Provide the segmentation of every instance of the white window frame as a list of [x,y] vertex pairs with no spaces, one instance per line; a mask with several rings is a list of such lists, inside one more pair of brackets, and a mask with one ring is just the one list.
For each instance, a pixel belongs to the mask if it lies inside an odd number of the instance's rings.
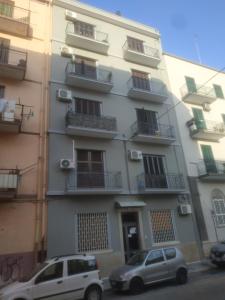
[[[216,226],[220,228],[223,227],[225,227],[225,212],[223,213],[218,212],[216,211],[216,207],[215,202],[219,202],[221,203],[222,201],[222,204],[224,207],[225,210],[225,199],[221,197],[222,198],[215,198],[211,201],[213,201],[213,208],[215,220]],[[224,220],[223,224],[219,224],[218,219],[219,216],[223,216],[224,218]]]

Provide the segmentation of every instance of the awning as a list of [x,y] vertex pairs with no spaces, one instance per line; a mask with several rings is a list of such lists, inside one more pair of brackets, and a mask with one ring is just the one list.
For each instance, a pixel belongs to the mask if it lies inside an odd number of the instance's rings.
[[121,208],[136,207],[142,207],[146,206],[146,203],[142,201],[124,201],[120,200],[122,201],[116,201],[115,203],[115,207],[117,208]]

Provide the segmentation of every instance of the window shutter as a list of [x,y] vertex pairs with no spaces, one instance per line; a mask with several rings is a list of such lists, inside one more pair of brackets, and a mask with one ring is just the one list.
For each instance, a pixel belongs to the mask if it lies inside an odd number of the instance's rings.
[[223,91],[220,85],[217,85],[215,84],[213,85],[216,96],[218,98],[224,99]]
[[197,91],[197,89],[196,84],[194,79],[190,77],[185,77],[188,90],[190,93],[196,93]]
[[201,109],[193,108],[192,109],[195,121],[195,123],[198,129],[206,129],[206,124],[204,119],[203,112]]

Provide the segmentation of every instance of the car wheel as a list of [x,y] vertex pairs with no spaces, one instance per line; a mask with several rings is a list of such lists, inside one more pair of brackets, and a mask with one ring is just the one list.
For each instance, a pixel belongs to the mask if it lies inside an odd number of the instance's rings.
[[176,274],[176,282],[179,284],[185,284],[188,280],[188,273],[186,269],[184,268],[182,268],[178,270]]
[[85,294],[85,300],[101,300],[102,298],[102,289],[101,291],[100,287],[96,286],[92,286],[88,288]]
[[141,278],[137,277],[136,277],[132,279],[130,283],[130,292],[133,294],[141,294],[139,293],[143,292],[144,286],[143,280]]

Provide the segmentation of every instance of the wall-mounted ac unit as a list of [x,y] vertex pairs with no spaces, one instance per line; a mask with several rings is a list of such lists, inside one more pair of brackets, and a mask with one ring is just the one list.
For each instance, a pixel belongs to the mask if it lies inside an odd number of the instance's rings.
[[69,10],[66,10],[65,15],[67,20],[73,20],[77,19],[77,14],[76,13]]
[[60,168],[65,170],[68,169],[74,169],[75,167],[75,162],[71,159],[61,159],[60,162]]
[[137,161],[142,160],[143,156],[142,157],[142,152],[137,150],[129,150],[128,155],[130,160]]
[[62,56],[71,57],[74,53],[73,49],[69,47],[65,46],[62,46],[61,49],[61,54]]
[[180,204],[178,207],[178,211],[179,215],[184,216],[184,215],[188,215],[192,213],[192,209],[190,204]]
[[62,101],[65,102],[71,102],[72,100],[72,92],[69,90],[62,89],[58,89],[57,92],[57,98]]
[[211,109],[210,104],[208,103],[203,103],[202,106],[204,111],[205,111],[209,112]]

